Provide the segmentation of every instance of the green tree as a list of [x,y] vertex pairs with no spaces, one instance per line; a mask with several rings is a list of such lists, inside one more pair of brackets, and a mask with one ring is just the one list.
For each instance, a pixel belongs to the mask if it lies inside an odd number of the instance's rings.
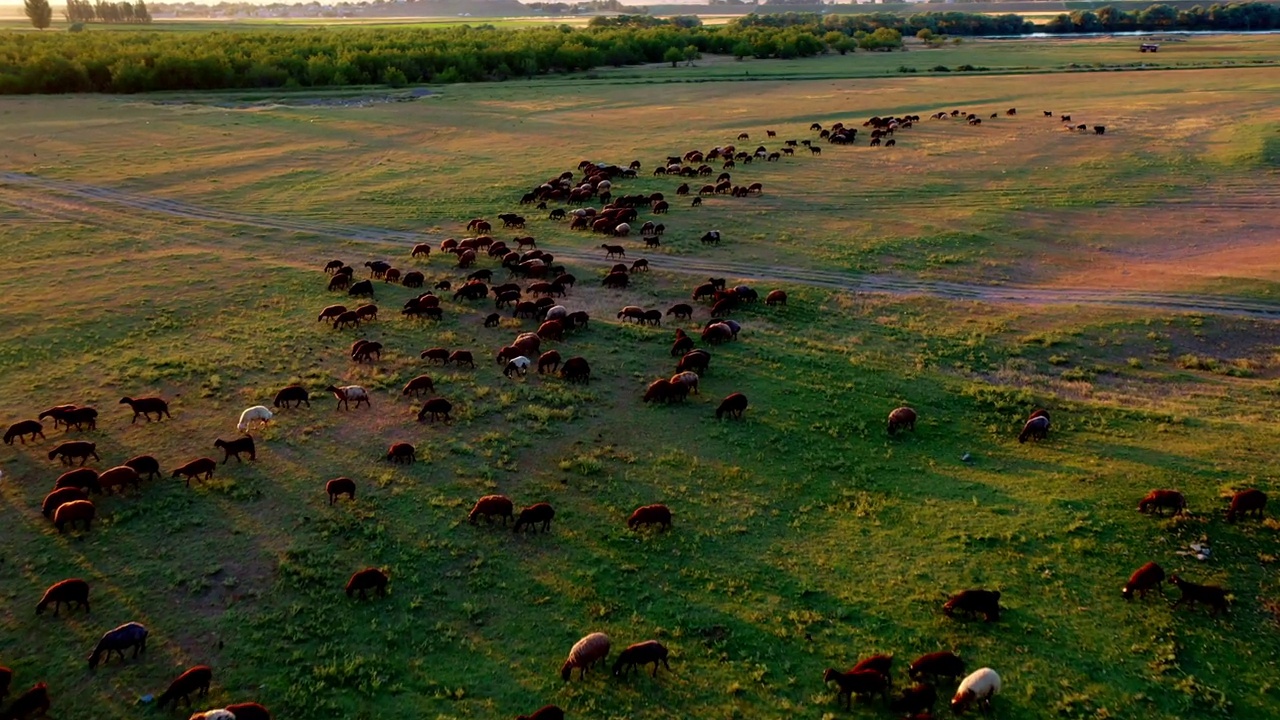
[[672,67],[675,68],[680,61],[684,59],[684,53],[679,47],[672,46],[667,49],[663,56],[663,62],[670,62]]
[[699,59],[701,55],[696,45],[687,45],[683,51],[683,58],[689,66],[693,66],[693,61]]
[[744,40],[734,45],[732,53],[736,60],[741,61],[747,56],[752,55],[753,49],[750,43]]
[[52,16],[52,9],[48,0],[25,0],[24,5],[25,13],[34,27],[41,30],[48,28],[51,24]]
[[923,28],[916,33],[916,37],[923,42],[930,45],[934,40],[935,36],[932,30],[928,28]]

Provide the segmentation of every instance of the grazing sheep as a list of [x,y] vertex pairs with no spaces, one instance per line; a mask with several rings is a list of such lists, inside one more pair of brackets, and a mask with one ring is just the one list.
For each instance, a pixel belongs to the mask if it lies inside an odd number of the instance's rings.
[[333,321],[349,310],[346,306],[340,304],[330,305],[325,307],[318,316],[317,322],[328,320]]
[[503,371],[504,376],[511,378],[513,374],[517,374],[523,378],[527,373],[527,369],[532,365],[532,361],[528,357],[522,356],[517,356],[509,361],[506,365]]
[[1235,493],[1231,499],[1229,508],[1226,518],[1227,522],[1234,522],[1238,515],[1246,517],[1254,514],[1258,519],[1262,519],[1267,500],[1267,495],[1256,489],[1246,489]]
[[27,720],[33,717],[46,715],[50,707],[50,701],[47,687],[44,682],[40,682],[24,693],[15,700],[1,717],[5,720]]
[[90,457],[100,461],[101,459],[96,452],[96,443],[85,441],[68,441],[60,444],[48,453],[48,459],[52,460],[56,457],[60,457],[62,464],[71,465],[74,459],[80,459],[80,464],[82,468]]
[[66,404],[55,406],[41,412],[38,416],[39,421],[48,418],[53,418],[55,429],[60,426],[63,422],[62,418],[69,412],[75,409],[78,406],[71,404]]
[[351,478],[343,477],[338,478],[327,481],[325,488],[327,494],[330,506],[335,504],[339,495],[346,494],[350,500],[354,501],[356,489],[355,482]]
[[411,444],[402,442],[398,442],[391,445],[386,455],[387,460],[397,463],[411,464],[416,461],[416,448]]
[[102,492],[100,484],[98,483],[99,473],[95,469],[81,467],[62,474],[55,482],[54,489],[71,488],[77,488],[98,494]]
[[505,526],[508,520],[514,518],[514,506],[510,499],[502,495],[488,495],[479,499],[469,513],[468,522],[473,525],[477,524],[477,518],[483,516],[488,524],[492,524],[494,515],[501,517]]
[[161,710],[170,704],[177,709],[180,701],[185,701],[189,708],[192,704],[189,696],[199,691],[202,696],[207,696],[212,677],[212,669],[205,665],[198,665],[190,668],[177,677],[157,699],[157,708]]
[[953,713],[958,715],[963,713],[976,703],[984,713],[991,710],[991,699],[1001,691],[1001,680],[998,674],[990,668],[984,667],[966,676],[959,686],[951,702],[951,709]]
[[48,494],[42,501],[42,513],[44,517],[50,518],[57,508],[63,504],[77,500],[89,500],[88,496],[85,491],[77,487],[64,487],[55,490]]
[[679,303],[672,306],[666,313],[667,316],[675,315],[676,319],[691,319],[693,309],[689,304]]
[[459,366],[465,364],[474,369],[475,365],[472,351],[458,350],[450,353],[448,361],[454,363]]
[[404,387],[402,391],[402,395],[407,396],[411,394],[417,396],[423,391],[434,392],[434,385],[431,377],[426,375],[420,375],[409,381]]
[[418,422],[425,421],[429,414],[431,420],[434,421],[441,417],[447,422],[451,421],[450,414],[452,410],[452,404],[446,399],[439,397],[434,397],[427,400],[417,415]]
[[60,420],[65,427],[69,431],[73,424],[77,430],[84,430],[86,425],[88,430],[92,430],[96,429],[96,419],[98,415],[97,410],[91,407],[73,407],[59,415],[55,421]]
[[139,455],[127,460],[124,465],[134,469],[140,477],[144,475],[149,479],[157,479],[162,477],[160,466],[158,460],[152,456],[148,455]]
[[1029,419],[1017,438],[1020,443],[1024,443],[1030,438],[1038,441],[1047,438],[1048,432],[1050,428],[1050,419],[1046,414]]
[[691,350],[682,356],[676,367],[677,372],[691,371],[701,376],[707,372],[711,358],[710,353],[704,350]]
[[656,640],[651,640],[630,645],[620,653],[612,668],[612,674],[616,677],[626,678],[633,669],[637,669],[652,663],[654,667],[651,677],[656,678],[660,662],[669,672],[671,669],[668,662],[669,653],[668,649]]
[[609,637],[605,633],[595,632],[584,637],[574,644],[560,671],[562,680],[566,682],[570,680],[573,669],[577,668],[580,672],[579,678],[583,679],[587,670],[604,661],[608,656],[611,645]]
[[991,591],[979,589],[968,589],[960,592],[952,596],[943,606],[944,613],[950,618],[954,612],[958,611],[974,615],[983,615],[986,622],[998,621],[1000,612],[999,601],[1001,595],[1000,591]]
[[11,669],[0,665],[0,703],[8,696],[14,673]]
[[367,590],[375,590],[379,596],[386,596],[389,579],[385,573],[377,568],[370,567],[355,572],[351,577],[345,587],[347,597],[352,597],[354,593],[359,592],[360,598],[365,599]]
[[1200,585],[1183,580],[1175,573],[1169,577],[1170,582],[1179,588],[1181,594],[1180,599],[1173,604],[1174,609],[1185,603],[1193,605],[1197,602],[1211,607],[1214,617],[1220,612],[1227,612],[1227,591],[1220,586]]
[[716,410],[716,419],[720,419],[726,415],[733,418],[741,419],[745,410],[749,404],[746,396],[739,392],[735,392],[724,398]]
[[273,413],[269,409],[264,406],[259,405],[245,409],[240,416],[237,428],[240,432],[247,432],[251,425],[259,423],[265,427],[273,417]]
[[60,505],[54,512],[54,523],[59,533],[63,532],[66,525],[70,524],[74,531],[77,522],[82,522],[84,531],[88,532],[91,528],[91,524],[96,515],[96,508],[90,500],[74,500]]
[[902,695],[890,703],[890,711],[897,713],[912,714],[932,711],[937,701],[937,691],[930,685],[916,685],[916,686],[904,689]]
[[1178,491],[1163,489],[1152,491],[1139,502],[1138,507],[1140,512],[1145,513],[1149,510],[1157,511],[1160,516],[1164,516],[1163,510],[1167,508],[1173,510],[1176,516],[1186,511],[1187,503],[1185,497]]
[[124,650],[132,648],[135,659],[146,650],[146,643],[149,632],[146,627],[139,623],[131,622],[122,625],[104,634],[97,644],[88,659],[89,669],[96,669],[105,654],[108,662],[112,653],[117,653],[124,662]]
[[190,487],[191,480],[198,478],[203,475],[205,480],[211,479],[217,466],[216,461],[207,457],[203,457],[187,463],[175,469],[170,477],[176,477],[183,476],[186,481],[186,486]]
[[81,579],[67,579],[54,584],[47,589],[36,607],[35,614],[40,616],[51,602],[54,606],[54,617],[58,616],[62,604],[67,603],[69,611],[78,608],[83,607],[86,613],[90,612],[90,606],[89,599],[90,587],[88,583]]
[[[228,705],[224,710],[232,715],[234,720],[274,720],[271,714],[265,707],[258,703],[251,702]],[[213,718],[209,718],[206,720],[220,720]]]
[[652,382],[647,388],[642,399],[643,403],[656,402],[669,403],[672,398],[672,390],[670,381],[666,379],[659,379]]
[[846,709],[851,709],[853,695],[871,698],[878,693],[887,701],[888,697],[888,678],[880,672],[873,670],[861,670],[842,673],[832,668],[827,668],[824,672],[823,679],[825,683],[835,682],[838,686],[837,703],[841,697],[845,698]]
[[521,510],[514,525],[513,532],[519,532],[526,525],[537,532],[536,525],[541,523],[542,532],[549,532],[551,522],[555,515],[555,511],[550,504],[543,502],[526,507]]
[[339,387],[332,385],[325,388],[334,395],[337,400],[337,405],[335,409],[349,409],[349,403],[354,400],[357,410],[362,402],[371,409],[371,405],[367,391],[363,387],[352,385]]
[[134,413],[130,424],[135,423],[138,416],[143,416],[149,423],[151,420],[150,414],[156,414],[156,421],[160,421],[164,417],[172,418],[169,412],[167,401],[157,397],[133,398],[125,397],[120,400],[118,404],[126,404],[130,406]]
[[515,720],[564,720],[565,715],[563,710],[557,706],[553,705],[547,705],[528,715],[520,715]]
[[914,682],[926,677],[936,680],[943,678],[956,679],[964,675],[966,666],[963,660],[951,652],[943,651],[926,654],[916,659],[909,667],[909,676]]
[[672,376],[669,381],[673,385],[682,385],[686,388],[686,393],[691,392],[694,394],[699,394],[699,386],[700,378],[695,372],[681,372]]
[[420,358],[428,360],[432,362],[439,361],[443,365],[447,365],[450,354],[446,348],[431,348],[420,352]]
[[484,327],[488,328],[493,327],[498,327],[500,323],[501,318],[498,313],[491,313],[486,318],[484,322]]
[[348,289],[349,296],[354,297],[359,297],[366,296],[372,298],[374,297],[374,290],[372,282],[367,279],[352,283]]
[[127,466],[118,466],[102,472],[98,478],[98,484],[105,492],[113,493],[118,486],[123,493],[125,485],[131,485],[136,488],[140,487],[140,477],[136,470]]
[[15,438],[19,439],[25,446],[25,436],[30,435],[33,442],[38,435],[41,439],[46,439],[43,430],[43,426],[38,420],[24,420],[13,424],[9,427],[4,436],[4,443],[7,445],[12,445]]
[[660,525],[660,531],[664,531],[671,527],[672,521],[672,514],[669,508],[664,504],[653,504],[637,508],[627,520],[628,529],[635,530],[642,525]]
[[565,361],[560,371],[560,377],[568,382],[581,382],[589,385],[590,379],[590,368],[586,359],[582,357],[574,357]]
[[303,404],[310,408],[309,395],[305,388],[299,385],[289,385],[278,392],[275,397],[273,404],[275,408],[290,407],[289,403],[295,403],[294,407],[299,407]]
[[780,305],[785,306],[787,303],[787,292],[780,290],[773,290],[767,294],[765,301],[768,306]]
[[873,670],[878,672],[885,676],[890,686],[892,685],[892,669],[893,655],[877,654],[868,657],[856,663],[848,672],[856,672],[860,671]]
[[253,438],[247,435],[230,441],[219,439],[215,440],[214,447],[224,449],[224,459],[221,464],[225,464],[232,456],[236,457],[238,462],[243,462],[240,456],[243,453],[248,453],[250,461],[256,461],[256,451]]
[[1126,600],[1131,600],[1136,589],[1140,598],[1144,598],[1149,590],[1155,589],[1163,595],[1162,584],[1165,578],[1165,572],[1159,565],[1153,562],[1148,562],[1133,573],[1122,590],[1122,597]]
[[542,353],[539,357],[537,365],[539,374],[548,374],[556,372],[561,362],[561,356],[559,352],[552,350]]
[[898,430],[908,429],[914,432],[917,415],[913,409],[906,407],[899,407],[890,413],[888,419],[888,434],[892,437]]

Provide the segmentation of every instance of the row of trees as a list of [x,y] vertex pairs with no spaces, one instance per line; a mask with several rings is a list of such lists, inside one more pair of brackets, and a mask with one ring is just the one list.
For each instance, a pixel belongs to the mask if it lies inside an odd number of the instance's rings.
[[144,0],[137,0],[134,4],[123,0],[115,2],[80,0],[67,0],[64,15],[69,22],[76,23],[151,23],[152,17]]
[[1259,2],[1214,4],[1207,8],[1197,6],[1184,10],[1161,4],[1153,5],[1145,9],[1131,12],[1105,6],[1096,11],[1078,10],[1068,14],[1061,14],[1047,23],[1042,30],[1052,33],[1074,33],[1185,30],[1236,30],[1251,31],[1280,29],[1280,6]]

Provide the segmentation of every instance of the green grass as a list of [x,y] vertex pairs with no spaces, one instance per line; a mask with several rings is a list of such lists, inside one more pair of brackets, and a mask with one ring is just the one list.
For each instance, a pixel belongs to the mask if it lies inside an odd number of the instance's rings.
[[[641,404],[645,384],[672,372],[671,329],[622,326],[612,316],[624,303],[666,308],[698,278],[670,270],[685,258],[985,282],[1053,285],[1108,271],[1121,255],[1139,276],[1185,246],[1159,222],[1190,225],[1205,251],[1274,229],[1269,189],[1242,137],[1221,134],[1220,116],[1254,128],[1273,122],[1276,81],[1264,68],[1044,76],[833,78],[864,63],[901,62],[917,54],[814,59],[819,80],[787,77],[800,63],[731,62],[687,70],[699,83],[666,83],[685,68],[441,89],[438,98],[365,107],[218,108],[206,98],[7,98],[0,101],[6,167],[254,215],[462,236],[465,219],[512,210],[520,191],[585,159],[642,160],[647,172],[619,190],[670,193],[676,183],[647,173],[665,155],[731,142],[740,130],[808,139],[808,123],[954,108],[1020,112],[976,127],[927,120],[888,149],[824,147],[823,157],[737,167],[733,178],[766,183],[763,198],[674,207],[653,270],[623,294],[599,290],[596,266],[569,265],[582,280],[565,302],[593,313],[592,327],[552,346],[592,362],[591,386],[502,378],[491,353],[530,322],[481,327],[490,305],[446,302],[443,323],[411,324],[394,312],[413,291],[378,284],[382,319],[355,333],[321,326],[326,260],[388,257],[435,280],[460,278],[445,257],[411,261],[402,247],[135,212],[0,184],[7,320],[0,328],[0,388],[10,422],[64,401],[96,405],[102,414],[94,439],[107,465],[152,452],[168,471],[232,435],[237,414],[293,381],[316,390],[341,379],[371,388],[373,409],[337,413],[324,393],[258,435],[259,461],[220,467],[213,481],[188,488],[169,478],[122,497],[97,498],[102,518],[91,533],[58,535],[37,509],[60,469],[42,455],[58,439],[0,449],[0,524],[8,553],[0,568],[0,663],[17,669],[16,688],[47,679],[58,717],[126,718],[152,714],[133,705],[196,662],[214,665],[215,687],[202,708],[256,698],[285,718],[510,717],[554,701],[578,718],[845,717],[820,673],[875,652],[893,652],[902,666],[921,653],[947,648],[1003,674],[1000,717],[1272,717],[1279,709],[1269,659],[1280,649],[1275,621],[1277,525],[1221,521],[1222,494],[1251,485],[1271,492],[1280,341],[1271,323],[1201,316],[859,296],[788,284],[789,306],[743,310],[741,341],[718,348],[700,395],[668,408]],[[620,682],[601,673],[564,685],[555,673],[572,643],[593,629],[610,633],[617,647],[655,637],[673,650],[672,673]],[[1233,591],[1228,617],[1118,598],[1126,576],[1146,560]],[[1202,251],[1161,289],[1264,296],[1275,279],[1273,262],[1213,265]],[[522,536],[464,522],[472,501],[493,491],[558,509],[551,534]],[[1086,53],[1074,44],[963,45],[928,63],[1022,66],[1034,54],[1057,66]],[[153,631],[146,658],[87,671],[85,657],[101,632],[132,619]],[[1007,612],[999,624],[948,620],[938,610],[948,592],[978,586],[1002,589]],[[55,619],[30,612],[46,585],[73,575],[94,583],[94,613]],[[397,388],[424,371],[456,408],[453,424],[419,424]],[[1153,487],[1177,487],[1189,496],[1193,518],[1163,521],[1137,514],[1136,500]],[[340,593],[348,574],[368,564],[389,570],[391,596],[361,604]],[[130,426],[117,398],[156,392],[172,399],[174,420]],[[671,533],[628,533],[625,516],[652,501],[674,508]],[[599,245],[540,217],[528,229],[550,253]],[[478,369],[428,368],[416,353],[433,345],[475,350]],[[1210,61],[1269,52],[1262,41],[1190,40]],[[1020,422],[1037,405],[1051,408],[1055,427],[1047,443],[1018,445]],[[1109,125],[1104,138],[1063,133],[1041,107]],[[886,438],[883,418],[901,403],[920,411],[917,432]],[[714,421],[715,402],[736,390],[752,400],[745,422]],[[341,474],[357,479],[358,500],[328,507],[321,486]],[[385,343],[383,361],[358,367],[345,354],[357,336]],[[422,462],[405,468],[379,459],[392,441],[415,442]],[[1207,536],[1214,552],[1205,564],[1177,553]],[[760,83],[715,82],[737,67],[772,77]],[[728,245],[705,249],[695,239],[715,226]]]

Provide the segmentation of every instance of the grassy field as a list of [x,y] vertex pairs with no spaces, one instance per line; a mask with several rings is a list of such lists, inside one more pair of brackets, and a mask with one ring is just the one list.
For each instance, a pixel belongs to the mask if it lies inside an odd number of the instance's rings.
[[[61,469],[43,455],[63,437],[0,449],[0,663],[16,669],[15,689],[48,681],[57,717],[134,718],[160,714],[135,704],[196,662],[215,667],[214,691],[197,708],[258,699],[282,718],[504,718],[555,702],[577,719],[891,717],[881,704],[838,708],[820,673],[876,652],[894,652],[901,667],[921,653],[949,649],[1004,676],[999,718],[1268,717],[1278,714],[1277,522],[1224,524],[1222,494],[1248,486],[1273,493],[1280,389],[1280,328],[1265,320],[1050,304],[996,305],[924,297],[851,294],[780,280],[790,305],[741,311],[742,339],[717,349],[700,396],[667,408],[639,402],[648,381],[672,374],[671,327],[637,328],[613,319],[626,303],[666,309],[702,277],[680,270],[694,261],[994,285],[1176,292],[1276,301],[1280,267],[1274,254],[1279,77],[1244,60],[1276,60],[1267,39],[1200,38],[1149,61],[1220,67],[1136,72],[859,75],[878,63],[1014,68],[1139,58],[1124,42],[970,43],[945,50],[770,63],[708,60],[693,68],[622,69],[583,77],[444,88],[417,102],[343,106],[234,105],[245,96],[0,99],[2,169],[236,213],[224,221],[146,211],[0,179],[0,241],[8,252],[0,380],[8,423],[65,401],[97,406],[100,429],[71,435],[97,441],[103,469],[138,453],[155,453],[166,472],[234,435],[237,413],[294,381],[316,390],[312,408],[285,411],[258,437],[258,462],[221,466],[213,481],[188,488],[167,478],[121,496],[96,497],[101,519],[90,533],[57,534],[38,508]],[[386,257],[435,281],[462,277],[445,255],[412,261],[404,244],[359,240],[365,227],[462,238],[466,219],[514,210],[523,190],[587,159],[643,163],[645,173],[617,190],[672,193],[678,182],[649,175],[663,157],[752,135],[749,145],[810,138],[809,123],[954,109],[981,113],[983,125],[930,120],[897,135],[897,148],[842,147],[733,170],[735,182],[764,182],[762,198],[674,203],[662,249],[627,240],[629,259],[646,256],[655,268],[624,293],[600,290],[598,263],[568,262],[581,281],[564,304],[592,312],[591,327],[551,346],[592,362],[590,387],[533,376],[512,382],[488,359],[530,321],[481,327],[492,305],[446,302],[443,323],[409,323],[394,311],[415,291],[378,283],[382,320],[342,333],[314,321],[339,296],[325,292],[324,262]],[[616,648],[655,637],[672,649],[672,672],[621,681],[600,673],[564,685],[556,672],[573,641],[595,629],[609,633]],[[1118,597],[1127,575],[1146,560],[1233,592],[1227,617]],[[493,492],[557,507],[551,534],[522,536],[464,522],[475,498]],[[84,660],[103,631],[130,620],[151,628],[146,657],[89,671]],[[1000,588],[1007,612],[998,624],[949,620],[938,609],[949,593],[968,587]],[[51,582],[75,575],[94,584],[94,613],[35,617],[31,608]],[[452,424],[418,424],[398,387],[424,371],[456,408]],[[551,253],[588,253],[601,242],[527,209],[530,233]],[[1137,514],[1136,500],[1157,486],[1186,492],[1193,515],[1166,521]],[[359,603],[341,595],[348,575],[371,564],[392,575],[390,597]],[[117,398],[157,393],[172,400],[173,420],[132,426]],[[629,533],[623,521],[638,504],[670,504],[673,531]],[[338,413],[320,389],[339,380],[369,387],[374,407]],[[431,345],[476,351],[477,369],[429,368],[416,354]],[[1054,433],[1041,444],[1015,442],[1023,418],[1037,405],[1053,411]],[[921,413],[916,433],[886,438],[883,418],[901,403]],[[744,422],[715,421],[715,403],[735,390],[752,400]],[[328,507],[322,485],[340,474],[357,479],[358,500]],[[345,351],[360,336],[385,343],[381,362],[356,366]],[[414,442],[421,462],[405,468],[380,459],[392,441]],[[1065,132],[1043,109],[1109,128],[1105,137]],[[696,238],[711,227],[725,233],[725,246],[705,249]],[[1203,563],[1183,553],[1206,540],[1214,551]],[[308,221],[310,230],[277,230],[281,217]]]

